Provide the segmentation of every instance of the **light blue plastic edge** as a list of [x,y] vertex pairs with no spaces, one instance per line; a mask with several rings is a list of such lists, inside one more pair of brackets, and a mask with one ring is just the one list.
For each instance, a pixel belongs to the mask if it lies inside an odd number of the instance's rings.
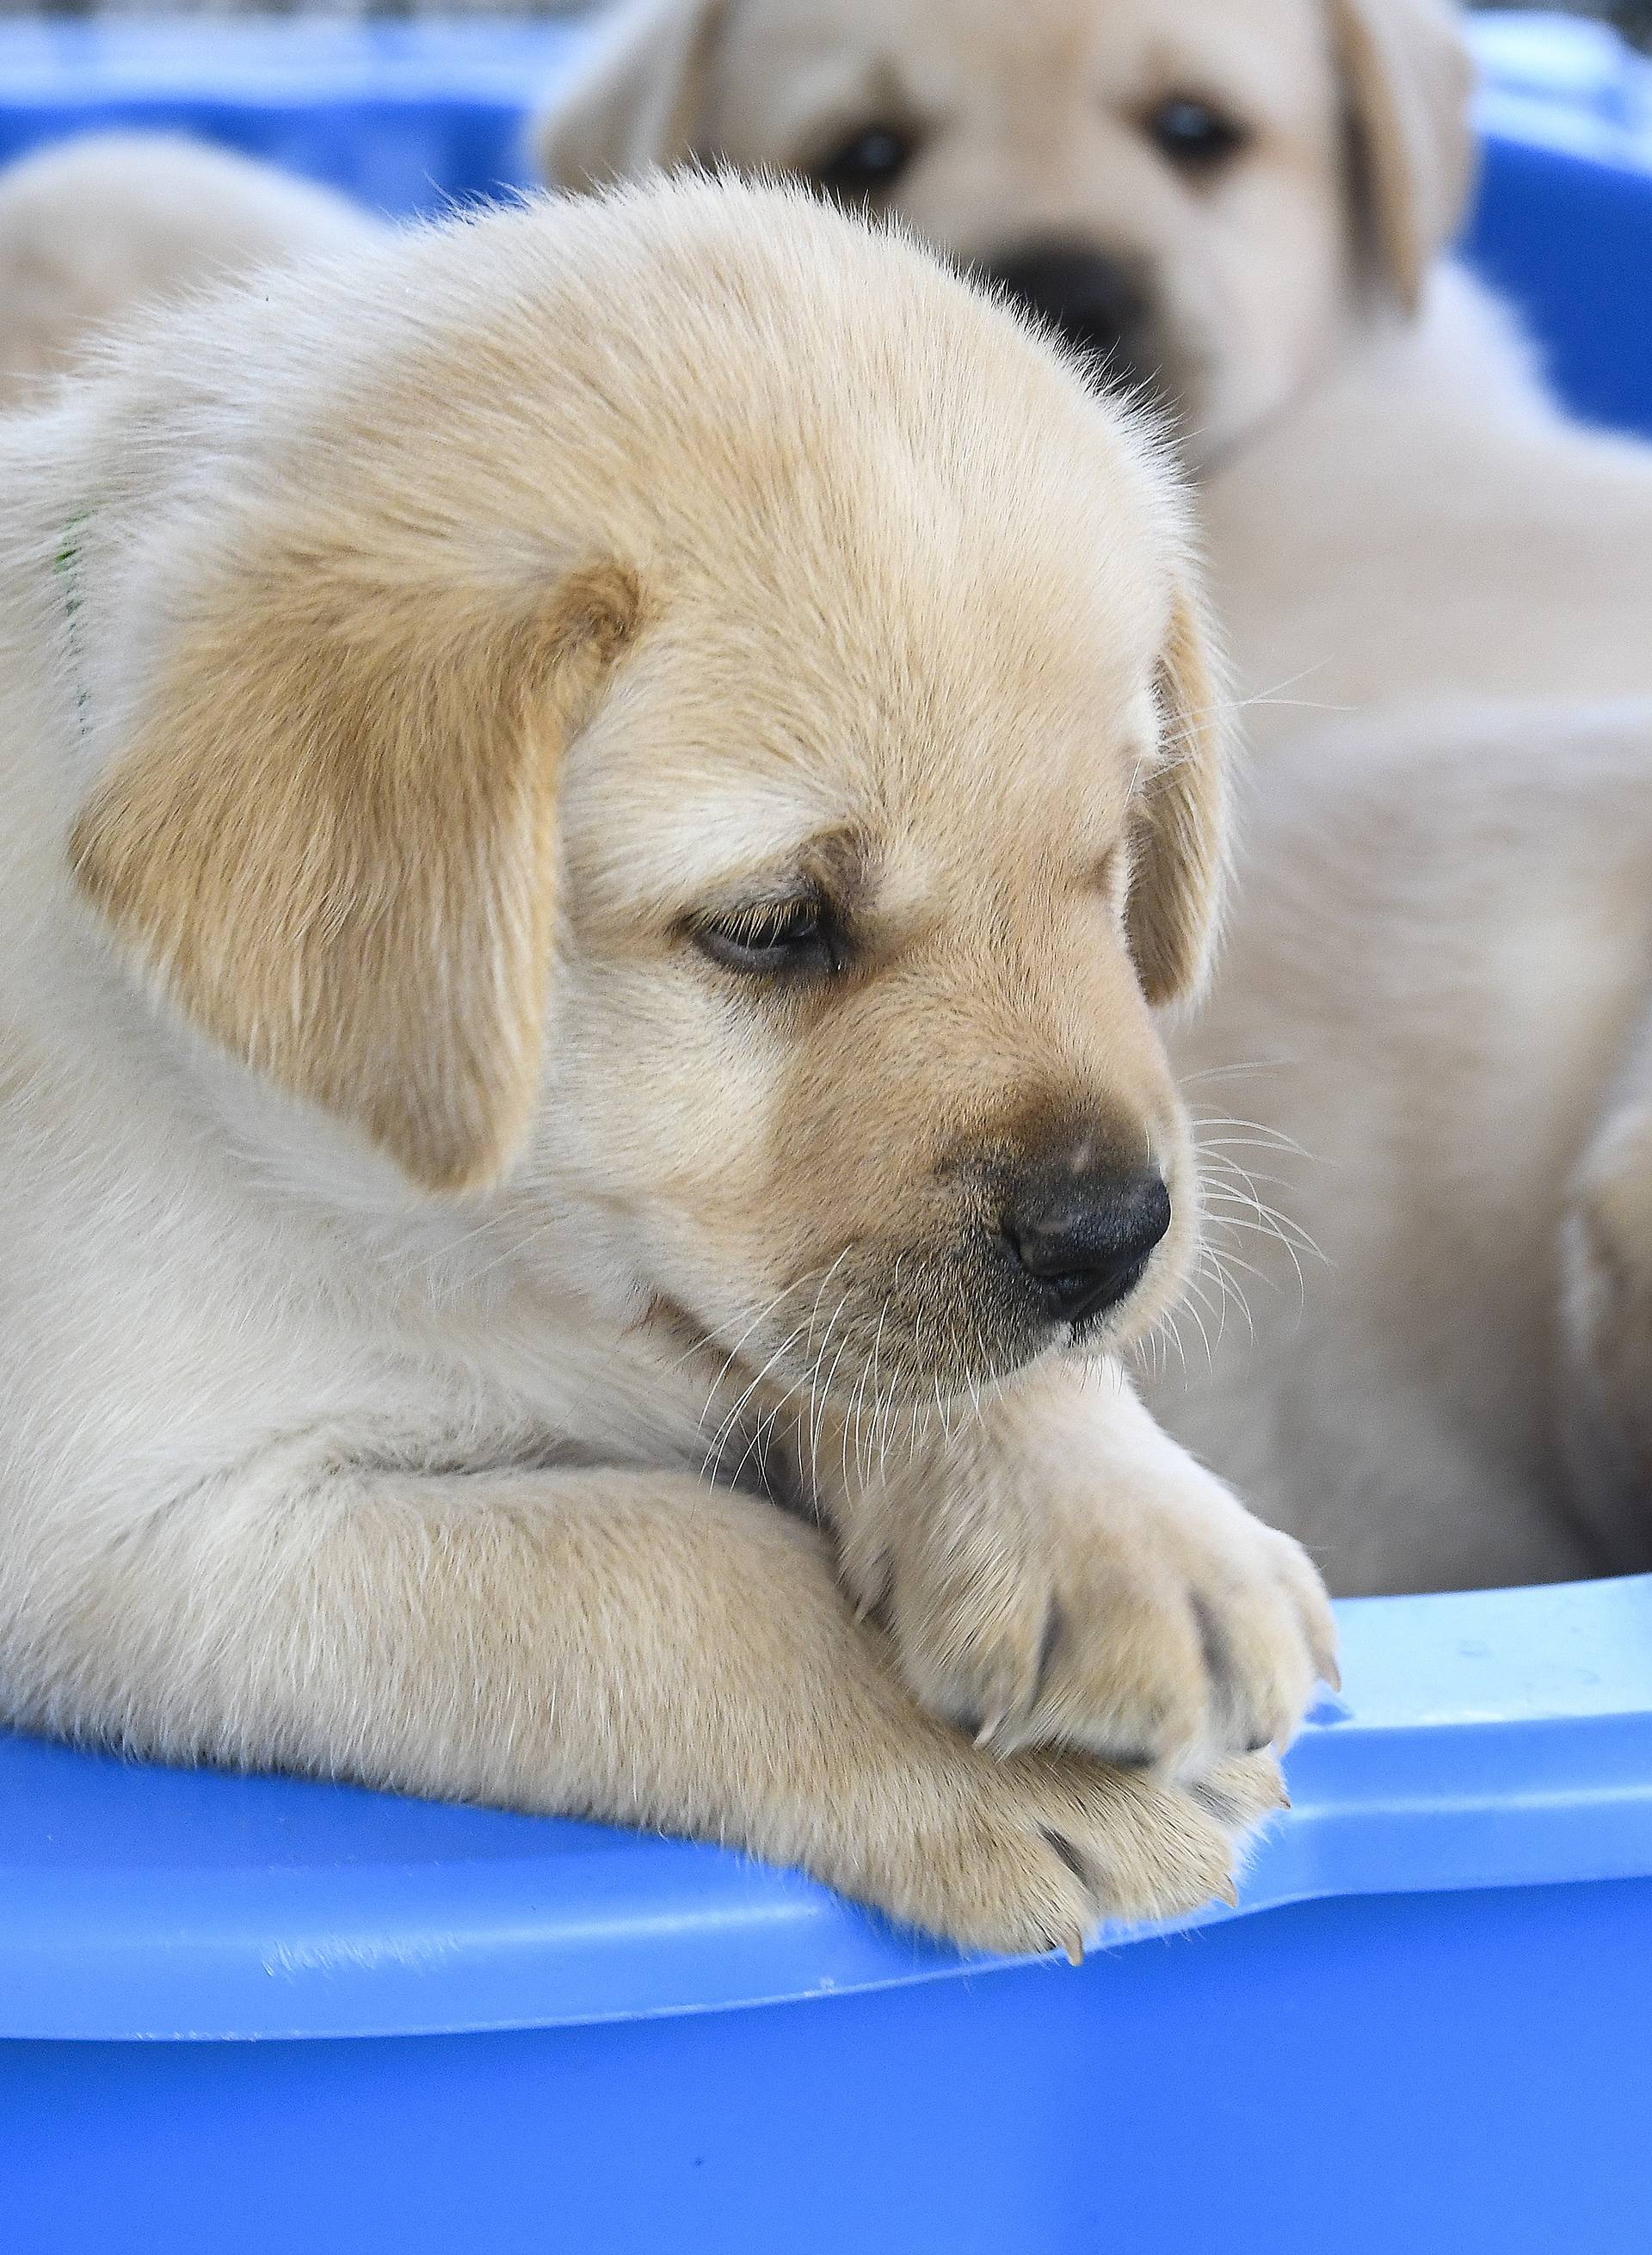
[[[809,1882],[717,1851],[615,1832],[574,1858],[555,1853],[560,1827],[545,1822],[545,1855],[399,1865],[362,1860],[321,1868],[0,1868],[0,2036],[120,2040],[331,2037],[547,2027],[756,2006],[990,1971],[1001,1961],[962,1956],[891,1928]],[[1294,1810],[1262,1844],[1243,1886],[1240,1910],[1190,1922],[1250,1916],[1311,1899],[1652,1877],[1652,1578],[1555,1589],[1345,1603],[1345,1695],[1322,1706],[1289,1762]]]

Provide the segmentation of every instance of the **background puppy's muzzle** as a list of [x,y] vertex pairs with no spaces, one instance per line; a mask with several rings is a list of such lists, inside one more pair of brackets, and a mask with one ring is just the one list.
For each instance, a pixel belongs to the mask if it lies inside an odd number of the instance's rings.
[[1157,1169],[1145,1169],[1130,1175],[1113,1170],[1043,1173],[1017,1184],[1001,1217],[998,1233],[1017,1280],[1049,1318],[1079,1324],[1116,1305],[1140,1284],[1152,1254],[1170,1229],[1173,1212],[1168,1189]]
[[1082,244],[1057,239],[1028,243],[987,264],[981,270],[1024,309],[1055,328],[1066,341],[1101,363],[1100,374],[1110,390],[1129,390],[1152,375],[1149,341],[1150,307],[1142,277],[1129,265]]

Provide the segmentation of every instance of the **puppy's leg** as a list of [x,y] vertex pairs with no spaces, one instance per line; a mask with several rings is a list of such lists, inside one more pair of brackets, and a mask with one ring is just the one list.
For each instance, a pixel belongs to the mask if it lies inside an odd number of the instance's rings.
[[1652,1569],[1652,1024],[1648,1024],[1631,1072],[1619,1089],[1579,1171],[1562,1225],[1562,1433],[1574,1508],[1602,1547],[1602,1566],[1625,1572]]
[[850,1588],[889,1624],[906,1680],[924,1704],[1002,1750],[1057,1740],[1168,1774],[1196,1774],[1225,1756],[1285,1744],[1297,1730],[1318,1677],[1335,1679],[1335,1628],[1320,1579],[1299,1545],[1259,1522],[1153,1423],[1120,1372],[1042,1372],[911,1453],[896,1443],[878,1478],[843,1450],[843,1477],[826,1500],[840,1530],[843,1571]]
[[906,1695],[875,1632],[855,1625],[816,1536],[768,1505],[668,1474],[602,1472],[426,1477],[338,1472],[274,1479],[178,1502],[91,1556],[39,1557],[25,1586],[13,1571],[0,1621],[0,1682],[11,1719],[161,1755],[340,1775],[417,1793],[629,1821],[742,1844],[963,1942],[1023,1951],[1075,1942],[1104,1917],[1173,1914],[1223,1891],[1236,1837],[1270,1807],[1275,1788],[1265,1764],[1233,1765],[1213,1792],[1193,1798],[1068,1753],[995,1759],[920,1711]]

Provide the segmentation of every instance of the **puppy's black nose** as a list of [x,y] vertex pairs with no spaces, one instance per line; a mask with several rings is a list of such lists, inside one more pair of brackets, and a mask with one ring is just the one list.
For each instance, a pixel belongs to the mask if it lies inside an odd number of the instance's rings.
[[1140,1283],[1152,1254],[1170,1228],[1173,1211],[1167,1186],[1156,1169],[1128,1176],[1112,1172],[1040,1177],[1016,1192],[1001,1218],[1000,1235],[1017,1271],[1052,1317],[1079,1324],[1123,1300]]
[[1022,306],[1056,327],[1070,342],[1109,363],[1107,372],[1111,382],[1121,382],[1139,370],[1150,308],[1140,276],[1123,263],[1083,246],[1057,241],[1028,244],[988,265],[986,270]]

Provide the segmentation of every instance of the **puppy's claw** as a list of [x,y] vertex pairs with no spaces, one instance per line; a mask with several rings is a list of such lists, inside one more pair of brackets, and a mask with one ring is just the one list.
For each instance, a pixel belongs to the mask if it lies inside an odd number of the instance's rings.
[[976,1733],[974,1743],[978,1750],[985,1751],[992,1748],[994,1742],[1002,1731],[1008,1719],[1007,1710],[1001,1710],[984,1721]]
[[1081,1968],[1085,1960],[1085,1949],[1082,1936],[1076,1933],[1069,1937],[1065,1944],[1065,1952],[1069,1963],[1075,1969]]
[[1225,1880],[1217,1892],[1217,1898],[1229,1908],[1236,1911],[1239,1907],[1239,1898],[1234,1882],[1231,1877]]
[[891,1593],[891,1576],[887,1559],[878,1558],[875,1572],[856,1577],[861,1581],[863,1591],[854,1606],[854,1619],[857,1626],[862,1626],[877,1617]]

